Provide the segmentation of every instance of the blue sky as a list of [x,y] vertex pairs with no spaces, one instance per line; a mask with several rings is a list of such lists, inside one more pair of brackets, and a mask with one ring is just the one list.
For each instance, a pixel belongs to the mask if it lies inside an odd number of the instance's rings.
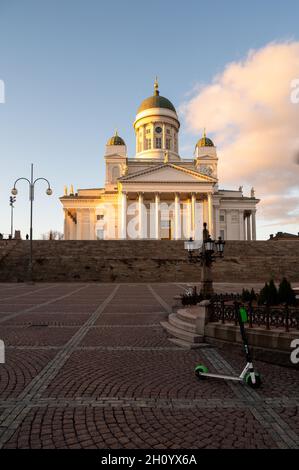
[[[49,179],[54,189],[54,196],[48,197],[42,184],[36,189],[35,220],[35,237],[51,229],[62,230],[63,216],[58,198],[63,192],[63,186],[72,184],[76,187],[101,187],[104,182],[104,145],[116,127],[128,146],[129,156],[134,154],[134,135],[132,125],[139,103],[152,92],[154,76],[158,74],[161,93],[169,98],[178,109],[198,84],[207,83],[231,61],[243,59],[251,48],[259,48],[274,40],[298,39],[299,2],[293,1],[212,1],[188,0],[184,2],[166,0],[143,2],[133,0],[108,2],[92,0],[0,0],[0,79],[4,80],[6,89],[6,103],[0,105],[0,157],[1,161],[0,184],[0,232],[8,233],[10,225],[8,200],[12,183],[18,176],[29,176],[31,161],[35,164],[36,176],[43,176]],[[26,186],[21,185],[15,211],[15,226],[25,234],[28,230],[29,205]],[[189,157],[198,136],[187,131],[183,121],[179,140],[183,156]],[[269,228],[259,231],[260,238],[268,236]],[[236,187],[243,182],[236,181]]]

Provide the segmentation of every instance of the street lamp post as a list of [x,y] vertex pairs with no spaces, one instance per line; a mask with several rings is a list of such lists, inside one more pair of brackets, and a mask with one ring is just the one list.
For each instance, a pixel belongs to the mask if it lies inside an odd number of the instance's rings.
[[[189,262],[196,263],[200,263],[202,268],[201,294],[202,294],[204,298],[210,298],[214,293],[213,289],[212,266],[217,257],[223,257],[224,249],[225,242],[219,236],[218,241],[212,240],[209,234],[206,223],[203,224],[203,241],[201,247],[198,247],[198,245],[191,237],[189,241],[185,242],[185,248],[188,252],[189,258]],[[194,255],[194,251],[198,249],[198,253]]]
[[33,209],[34,193],[35,183],[40,180],[45,181],[48,185],[46,192],[47,195],[52,195],[52,190],[49,181],[45,178],[36,178],[34,181],[33,170],[33,164],[31,164],[31,176],[30,180],[25,177],[21,177],[16,180],[13,187],[11,191],[12,195],[15,196],[18,194],[18,189],[17,191],[16,185],[18,181],[23,180],[27,181],[29,185],[29,190],[30,212],[30,247],[29,270],[29,278],[31,282],[32,280],[33,255],[33,246],[32,242],[33,238]]
[[13,216],[14,204],[16,200],[16,197],[14,196],[10,196],[10,200],[9,201],[11,202],[9,202],[11,209],[11,238],[13,238]]

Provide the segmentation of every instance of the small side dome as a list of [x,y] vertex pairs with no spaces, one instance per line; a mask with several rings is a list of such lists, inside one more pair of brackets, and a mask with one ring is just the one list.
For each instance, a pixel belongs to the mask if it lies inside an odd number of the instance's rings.
[[214,144],[212,140],[206,137],[206,133],[204,129],[203,137],[197,141],[196,147],[214,147]]
[[123,139],[118,135],[117,131],[116,130],[114,136],[112,136],[109,140],[108,138],[107,144],[108,146],[117,145],[125,145],[125,143]]

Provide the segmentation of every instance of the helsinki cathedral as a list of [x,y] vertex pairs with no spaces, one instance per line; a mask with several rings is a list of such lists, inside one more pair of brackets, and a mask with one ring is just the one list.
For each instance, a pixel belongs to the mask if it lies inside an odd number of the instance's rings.
[[64,195],[60,198],[64,213],[64,240],[139,239],[202,239],[202,223],[206,222],[211,236],[215,238],[221,237],[227,240],[256,240],[256,204],[260,201],[255,198],[254,190],[247,196],[243,195],[242,186],[237,190],[220,190],[217,171],[218,158],[216,147],[211,139],[207,137],[205,131],[195,146],[193,158],[182,158],[179,153],[179,136],[180,124],[176,110],[171,101],[160,95],[158,83],[156,79],[152,96],[143,100],[137,111],[136,118],[133,125],[136,139],[135,155],[128,158],[125,140],[116,133],[107,141],[105,152],[105,184],[103,188],[81,189],[65,188]]

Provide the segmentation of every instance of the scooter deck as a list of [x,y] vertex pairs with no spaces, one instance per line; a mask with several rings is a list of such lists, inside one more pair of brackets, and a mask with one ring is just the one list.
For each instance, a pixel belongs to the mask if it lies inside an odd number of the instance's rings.
[[243,381],[243,378],[242,378],[238,376],[231,376],[219,374],[207,373],[200,373],[200,376],[205,377],[209,377],[223,379],[228,380],[239,381]]

